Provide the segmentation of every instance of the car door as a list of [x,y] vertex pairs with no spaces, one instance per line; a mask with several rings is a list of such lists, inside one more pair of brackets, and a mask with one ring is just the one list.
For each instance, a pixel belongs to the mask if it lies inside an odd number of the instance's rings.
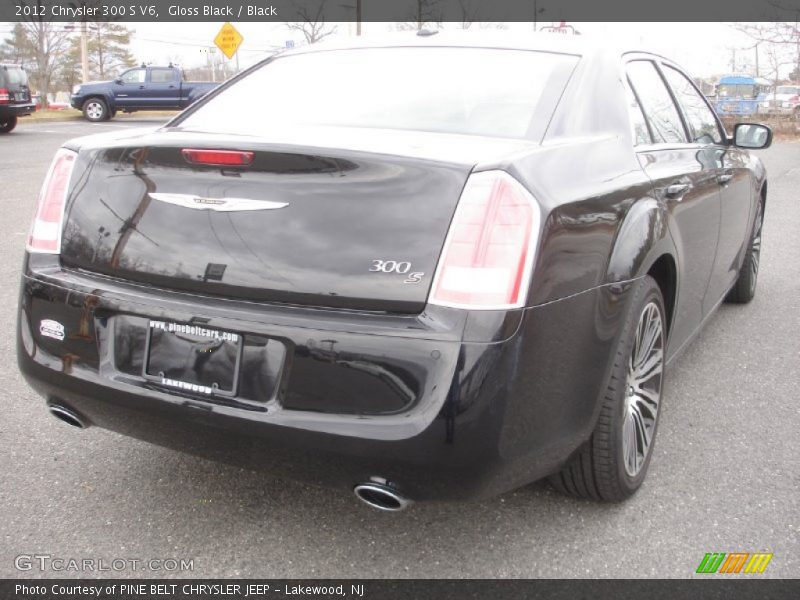
[[678,288],[670,337],[670,350],[675,353],[700,325],[706,313],[704,301],[713,268],[719,234],[721,198],[717,179],[718,159],[715,148],[690,141],[685,124],[655,62],[650,59],[631,59],[626,66],[627,83],[630,87],[632,109],[642,111],[646,135],[636,148],[640,164],[653,183],[656,198],[663,203],[670,215],[669,229],[676,246],[678,266]]
[[749,156],[747,152],[727,143],[727,137],[723,128],[705,99],[688,77],[673,65],[662,63],[662,70],[682,111],[690,133],[696,143],[708,146],[713,152],[718,165],[718,183],[721,195],[721,213],[719,238],[716,255],[705,303],[705,311],[711,310],[727,292],[738,276],[745,246],[749,236],[749,226],[753,204],[748,166]]
[[164,108],[177,107],[179,104],[179,96],[180,92],[179,79],[174,68],[151,68],[149,71],[149,78],[146,85],[148,90],[147,103],[147,107],[158,108]]
[[116,104],[118,108],[133,107],[140,107],[142,99],[146,94],[146,68],[135,68],[124,72],[114,83],[113,90]]

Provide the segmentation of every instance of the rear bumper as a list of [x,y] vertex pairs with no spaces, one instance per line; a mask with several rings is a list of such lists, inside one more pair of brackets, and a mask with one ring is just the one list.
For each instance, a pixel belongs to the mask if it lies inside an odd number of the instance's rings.
[[[558,469],[589,435],[595,420],[629,286],[607,286],[540,307],[500,314],[438,309],[415,316],[392,317],[319,313],[313,322],[305,310],[233,306],[208,299],[187,304],[185,296],[119,287],[110,282],[101,291],[95,279],[56,269],[24,276],[17,338],[19,365],[28,382],[50,402],[67,404],[92,424],[164,446],[224,462],[318,484],[351,488],[375,475],[389,480],[411,499],[475,498],[494,495],[540,478]],[[110,324],[114,315],[145,315],[182,322],[199,313],[210,319],[209,327],[265,334],[286,340],[292,357],[302,356],[316,340],[333,340],[338,356],[359,354],[361,362],[392,371],[401,362],[411,376],[406,382],[420,393],[399,411],[369,414],[369,398],[360,399],[360,413],[336,403],[365,389],[366,378],[348,383],[352,368],[337,362],[336,356],[319,354],[312,361],[341,368],[327,379],[312,369],[305,378],[322,386],[320,397],[329,391],[333,406],[299,410],[286,406],[287,390],[298,385],[290,364],[274,397],[264,402],[211,401],[173,393],[119,371],[115,363]],[[61,341],[41,337],[38,324],[45,317],[65,324],[65,339]],[[336,395],[336,384],[348,389]]]
[[0,118],[17,116],[24,116],[32,114],[35,110],[35,104],[31,103],[25,104],[18,104],[0,105]]

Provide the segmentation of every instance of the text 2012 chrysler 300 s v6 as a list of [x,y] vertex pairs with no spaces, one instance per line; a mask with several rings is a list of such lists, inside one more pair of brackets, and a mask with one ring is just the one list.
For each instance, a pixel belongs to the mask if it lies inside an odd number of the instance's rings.
[[420,499],[486,497],[547,476],[565,492],[610,501],[621,500],[638,490],[647,470],[658,422],[664,370],[722,299],[747,303],[755,291],[767,183],[763,165],[745,149],[769,146],[772,132],[760,125],[740,125],[730,137],[684,71],[659,55],[595,48],[546,36],[515,43],[504,39],[405,35],[395,38],[316,45],[272,57],[237,77],[158,130],[122,132],[73,140],[58,151],[43,187],[26,253],[19,314],[18,354],[21,371],[58,417],[80,427],[92,424],[203,456],[352,490],[372,506],[394,511]]

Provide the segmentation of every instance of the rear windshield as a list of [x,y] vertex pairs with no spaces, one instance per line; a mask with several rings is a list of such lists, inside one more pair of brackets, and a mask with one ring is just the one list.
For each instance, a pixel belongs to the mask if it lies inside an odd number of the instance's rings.
[[414,47],[410,48],[380,48],[318,52],[276,58],[231,86],[177,123],[183,128],[202,131],[264,136],[277,129],[313,126],[358,127],[423,131],[525,139],[538,103],[548,85],[564,86],[564,70],[571,71],[579,58],[570,55],[514,50],[491,49]]
[[25,71],[18,67],[2,67],[1,73],[4,84],[9,87],[19,87],[27,84],[27,75]]

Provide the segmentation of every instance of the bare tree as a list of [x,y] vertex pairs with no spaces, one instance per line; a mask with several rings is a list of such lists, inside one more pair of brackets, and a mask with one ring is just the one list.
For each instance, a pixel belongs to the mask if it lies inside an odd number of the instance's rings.
[[461,17],[461,28],[467,30],[475,22],[479,20],[478,18],[480,10],[477,4],[477,0],[458,0],[459,10]]
[[58,63],[67,48],[70,31],[66,29],[62,23],[56,23],[38,20],[21,23],[33,48],[33,58],[35,67],[32,79],[37,86],[42,98],[42,106],[47,107],[47,98]]
[[[733,23],[734,28],[744,33],[764,49],[769,59],[770,55],[774,58],[781,56],[780,64],[795,64],[794,77],[800,76],[800,29],[796,22],[773,22],[769,23]],[[792,62],[786,63],[786,59],[790,53],[794,56]]]
[[431,25],[438,29],[442,21],[442,17],[440,5],[440,0],[415,0],[414,4],[415,8],[414,13],[406,17],[410,20],[404,22],[400,22],[396,25],[398,30],[415,30],[419,31]]
[[481,9],[480,0],[457,0],[458,2],[460,17],[460,28],[466,30],[476,23],[481,30],[495,29],[504,30],[508,28],[507,23],[483,21],[480,19],[484,15]]
[[289,30],[301,32],[308,44],[313,44],[323,39],[336,31],[336,27],[327,25],[325,19],[324,11],[327,0],[316,0],[316,2],[308,2],[296,7],[297,14],[301,20],[297,22],[288,22],[287,27]]
[[769,77],[775,84],[779,84],[781,70],[785,67],[795,65],[795,57],[791,49],[772,44],[766,46],[764,51]]

